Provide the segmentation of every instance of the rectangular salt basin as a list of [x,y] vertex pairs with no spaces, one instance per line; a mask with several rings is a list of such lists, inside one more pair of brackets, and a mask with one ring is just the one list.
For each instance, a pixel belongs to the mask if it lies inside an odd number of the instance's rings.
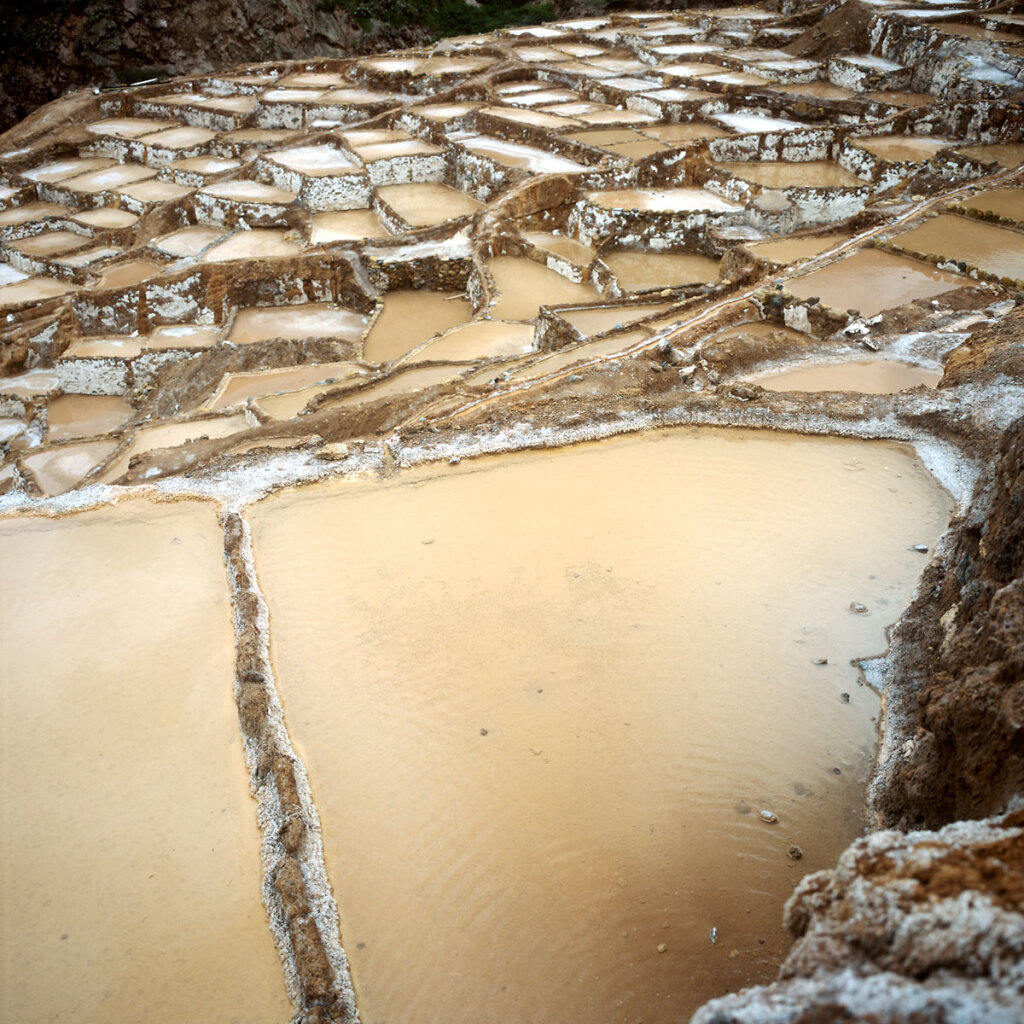
[[857,309],[863,317],[871,317],[884,310],[904,305],[917,299],[928,298],[972,283],[969,278],[939,270],[927,263],[899,256],[877,249],[864,249],[822,269],[787,281],[788,292],[799,298],[817,297],[826,305],[840,310]]
[[597,206],[611,210],[642,210],[654,212],[738,212],[744,208],[740,205],[701,188],[666,188],[664,189],[638,190],[625,189],[586,193],[587,200]]
[[603,255],[602,259],[616,277],[623,291],[633,291],[716,281],[719,271],[719,261],[701,255],[685,253],[611,252]]
[[364,343],[364,359],[374,363],[381,363],[402,357],[425,340],[470,320],[473,314],[472,306],[465,297],[456,293],[445,293],[420,290],[394,290],[384,296],[381,310],[368,334]]
[[860,179],[837,163],[830,161],[791,162],[787,161],[723,161],[715,164],[736,177],[769,188],[866,188],[870,183]]
[[895,236],[893,241],[901,247],[922,254],[935,254],[948,259],[960,261],[1001,278],[1024,280],[1024,233],[971,218],[943,213],[907,233]]
[[991,213],[1003,218],[1020,223],[1024,222],[1024,188],[1003,188],[981,192],[960,203],[967,210]]
[[0,768],[4,836],[0,875],[3,902],[4,1018],[9,1021],[70,1020],[95,1023],[143,1018],[149,1024],[240,1020],[278,1024],[292,1014],[260,897],[260,842],[232,697],[234,644],[223,564],[223,543],[213,507],[197,503],[153,505],[138,501],[54,520],[22,518],[0,521],[0,560],[5,582],[0,591]]
[[822,392],[856,392],[866,394],[890,394],[921,385],[933,388],[942,377],[942,371],[887,358],[799,365],[745,379],[771,391]]
[[426,182],[385,186],[378,189],[379,196],[404,220],[414,228],[439,224],[447,220],[476,213],[482,208],[482,204],[469,195],[442,183]]
[[858,148],[865,150],[882,159],[892,162],[920,162],[927,161],[942,149],[954,145],[953,141],[940,138],[916,136],[889,135],[870,138],[859,138],[852,140]]
[[538,316],[541,305],[577,304],[596,301],[600,296],[591,285],[574,283],[542,264],[529,259],[513,257],[497,257],[487,262],[499,294],[497,303],[489,309],[492,317],[514,320],[531,320]]
[[460,145],[471,152],[488,157],[506,166],[525,169],[535,173],[581,172],[588,169],[585,165],[563,156],[533,147],[484,136],[461,140]]
[[[780,910],[797,877],[828,864],[861,829],[862,787],[871,763],[877,702],[847,661],[885,648],[884,627],[904,605],[925,562],[910,546],[935,541],[951,512],[949,500],[904,448],[847,441],[692,430],[645,435],[560,451],[464,461],[458,470],[409,472],[386,484],[330,483],[265,501],[252,511],[257,567],[274,623],[273,654],[287,717],[305,759],[323,824],[325,853],[364,1021],[631,1020],[678,1022],[710,995],[772,976],[786,950]],[[805,852],[798,867],[784,852],[794,842]],[[775,827],[758,821],[761,807],[780,817]],[[850,601],[864,602],[871,615],[852,615]]]

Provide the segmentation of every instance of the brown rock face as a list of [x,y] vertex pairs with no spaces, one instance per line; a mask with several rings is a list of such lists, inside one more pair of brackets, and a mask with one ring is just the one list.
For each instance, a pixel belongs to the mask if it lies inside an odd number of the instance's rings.
[[1010,433],[1005,451],[982,481],[949,551],[929,569],[918,597],[898,627],[894,647],[897,675],[889,685],[887,696],[890,730],[880,771],[872,791],[872,808],[881,824],[901,828],[934,827],[959,817],[977,817],[996,812],[1024,788],[1024,519],[1024,419]]
[[786,905],[786,926],[797,940],[774,985],[710,1002],[695,1015],[692,1024],[737,1024],[756,1020],[761,1024],[832,1024],[847,1022],[942,1024],[955,1020],[1000,1023],[1020,1020],[1024,1005],[1024,811],[979,822],[959,822],[936,832],[879,832],[856,842],[842,855],[835,869],[806,876]]
[[168,0],[46,0],[38,6],[6,5],[0,13],[0,38],[5,39],[0,56],[0,132],[66,90],[86,85],[109,85],[164,74],[189,74],[229,67],[240,62],[321,56],[340,56],[361,51],[368,43],[373,49],[424,42],[424,30],[403,29],[371,42],[340,10],[320,10],[317,0],[224,0],[216,3],[204,0],[181,4]]

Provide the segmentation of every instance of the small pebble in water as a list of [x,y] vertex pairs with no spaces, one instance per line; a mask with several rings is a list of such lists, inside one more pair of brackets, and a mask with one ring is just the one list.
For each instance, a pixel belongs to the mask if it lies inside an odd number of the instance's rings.
[[769,810],[761,810],[759,815],[761,820],[766,823],[773,824],[778,822],[778,816]]
[[832,773],[836,775],[841,775],[842,773],[841,769],[837,766],[831,769]]
[[484,736],[488,735],[488,730],[485,728],[481,728],[480,731],[480,736]]
[[709,934],[709,939],[711,944],[714,945],[717,943],[718,936],[717,927],[712,927]]
[[849,704],[850,700],[850,694],[846,692],[842,692],[840,695],[841,702]]
[[850,603],[849,610],[854,613],[864,615],[868,614],[868,608],[860,602],[855,601]]
[[658,944],[657,951],[660,955],[661,954],[666,952],[668,947],[665,943]]
[[916,544],[911,547],[911,550],[921,553],[927,553],[929,549],[927,545],[923,544]]
[[813,658],[812,661],[814,665],[823,666],[828,664],[828,658]]
[[799,860],[803,857],[803,852],[800,846],[796,845],[791,845],[787,851],[787,856],[793,860]]

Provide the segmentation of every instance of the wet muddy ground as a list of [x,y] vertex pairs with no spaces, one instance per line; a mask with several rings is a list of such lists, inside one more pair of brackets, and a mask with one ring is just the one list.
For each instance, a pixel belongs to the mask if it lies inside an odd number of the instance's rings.
[[148,981],[145,1019],[231,1019],[404,1021],[510,1019],[680,1020],[713,995],[773,978],[788,948],[780,907],[803,873],[828,866],[861,831],[878,733],[896,728],[859,660],[881,654],[922,573],[953,536],[943,532],[1024,412],[1020,330],[1024,265],[1020,24],[965,7],[939,22],[917,8],[842,6],[828,15],[767,6],[624,14],[511,30],[386,57],[273,63],[64,101],[0,138],[0,542],[3,562],[2,644],[6,1017],[106,1020],[138,1008],[140,972]]

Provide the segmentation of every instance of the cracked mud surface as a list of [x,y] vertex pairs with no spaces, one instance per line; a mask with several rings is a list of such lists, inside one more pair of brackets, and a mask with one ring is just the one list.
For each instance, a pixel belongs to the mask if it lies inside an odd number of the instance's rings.
[[[790,902],[785,924],[797,939],[777,986],[712,1003],[698,1020],[853,1020],[869,990],[879,1019],[1011,1020],[1024,1003],[1019,975],[1004,966],[1021,942],[1019,826],[1010,815],[1021,796],[1021,421],[1024,416],[1021,74],[1024,25],[1010,5],[970,5],[938,24],[928,11],[851,2],[821,8],[794,4],[610,16],[471,38],[390,56],[267,64],[119,92],[66,98],[0,138],[0,509],[4,538],[23,559],[38,529],[182,499],[202,499],[220,520],[235,635],[234,697],[259,828],[260,892],[283,969],[283,984],[297,1020],[351,1020],[359,1013],[323,848],[316,789],[286,724],[272,658],[272,625],[257,573],[246,507],[279,489],[325,481],[403,481],[414,467],[691,425],[908,442],[960,505],[884,655],[864,667],[882,693],[881,748],[867,803],[871,827],[937,830],[925,840],[884,831],[852,845],[835,871],[810,875]],[[775,390],[771,377],[820,365],[843,375],[868,360],[894,362],[925,383],[902,390]],[[926,925],[890,922],[891,901],[913,881],[926,922],[945,920],[950,944],[930,953],[914,939]],[[21,597],[1,626],[25,668],[4,667],[5,689],[41,665]],[[865,852],[885,847],[886,871],[865,870]],[[12,781],[13,740],[4,740],[4,786]],[[47,580],[25,567],[25,594]],[[997,914],[999,942],[978,944]]]

